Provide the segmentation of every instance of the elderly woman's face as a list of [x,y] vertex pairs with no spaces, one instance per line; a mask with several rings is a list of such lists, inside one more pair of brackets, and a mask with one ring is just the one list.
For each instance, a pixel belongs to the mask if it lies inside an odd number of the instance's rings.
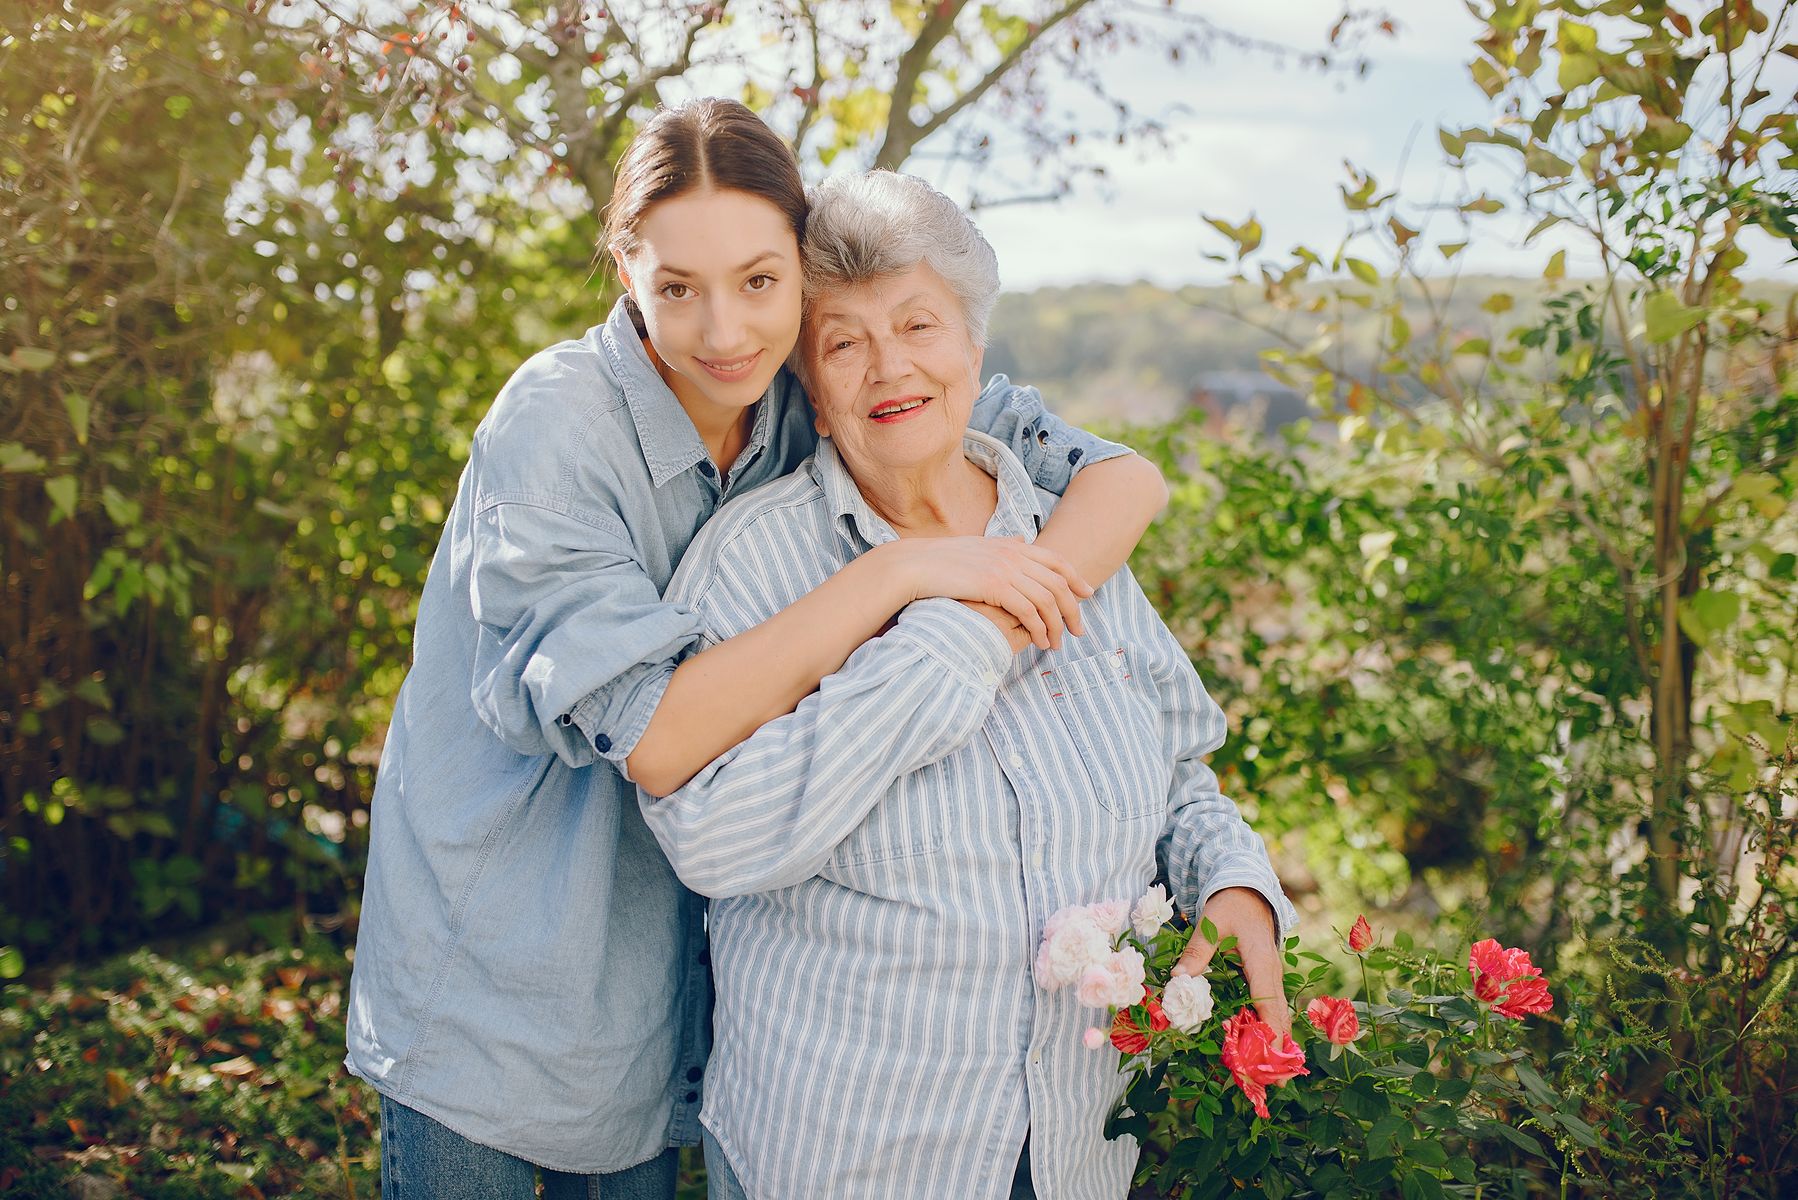
[[898,470],[914,468],[958,452],[978,392],[982,353],[970,338],[960,301],[943,277],[922,263],[908,272],[819,296],[801,340],[809,372],[818,432],[831,437],[851,469]]

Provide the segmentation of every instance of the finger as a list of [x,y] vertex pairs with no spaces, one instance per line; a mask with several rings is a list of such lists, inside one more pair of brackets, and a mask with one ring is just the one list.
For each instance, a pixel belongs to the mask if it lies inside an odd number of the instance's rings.
[[1049,649],[1048,632],[1036,605],[1014,586],[1002,593],[1000,604],[1017,619],[1029,635],[1033,644],[1044,650]]
[[1281,1000],[1273,999],[1255,1000],[1255,1008],[1263,1020],[1279,1035],[1291,1036],[1293,1015],[1290,1005]]
[[1049,569],[1039,563],[1032,563],[1031,568],[1032,577],[1049,590],[1059,608],[1059,614],[1066,628],[1076,636],[1084,636],[1086,632],[1081,611],[1080,599],[1074,591],[1064,575]]
[[1195,930],[1171,972],[1174,976],[1185,975],[1201,976],[1205,973],[1216,951],[1216,945],[1205,938]]
[[1057,552],[1037,544],[1030,544],[1024,548],[1027,554],[1035,561],[1053,570],[1064,578],[1075,593],[1083,598],[1088,598],[1094,594],[1096,589],[1088,583],[1076,568]]
[[1016,585],[1023,594],[1036,605],[1037,611],[1048,633],[1051,649],[1060,650],[1065,626],[1062,610],[1051,590],[1034,579],[1026,577],[1019,580]]
[[1258,951],[1251,951],[1245,955],[1243,974],[1256,1008],[1264,1020],[1278,1032],[1290,1034],[1292,1021],[1290,1006],[1285,995],[1283,973],[1277,960],[1270,960],[1266,954]]

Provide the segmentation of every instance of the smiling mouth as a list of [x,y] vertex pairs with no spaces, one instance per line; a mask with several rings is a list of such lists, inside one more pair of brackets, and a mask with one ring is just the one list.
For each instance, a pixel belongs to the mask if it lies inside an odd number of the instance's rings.
[[869,419],[881,423],[889,423],[904,419],[924,409],[931,401],[929,397],[912,396],[899,399],[882,404],[869,413]]
[[695,361],[714,378],[727,382],[734,382],[746,377],[751,373],[762,355],[762,351],[759,350],[752,354],[738,358],[726,360],[709,360],[695,356]]

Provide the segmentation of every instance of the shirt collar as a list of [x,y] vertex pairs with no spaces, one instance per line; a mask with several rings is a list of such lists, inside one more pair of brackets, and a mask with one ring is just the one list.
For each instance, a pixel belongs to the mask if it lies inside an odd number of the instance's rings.
[[[990,537],[1021,537],[1033,543],[1045,518],[1033,484],[1019,461],[1003,443],[971,428],[963,434],[963,451],[968,460],[994,476],[998,483],[998,501],[984,533]],[[819,440],[814,467],[820,486],[841,531],[870,547],[898,539],[890,525],[869,506],[829,437]]]
[[[598,335],[623,393],[654,485],[659,488],[673,477],[709,459],[709,453],[692,422],[655,367],[644,346],[645,330],[635,302],[627,295],[620,298]],[[733,467],[734,471],[752,462],[772,438],[774,401],[781,388],[789,386],[783,369],[759,402],[750,438]]]

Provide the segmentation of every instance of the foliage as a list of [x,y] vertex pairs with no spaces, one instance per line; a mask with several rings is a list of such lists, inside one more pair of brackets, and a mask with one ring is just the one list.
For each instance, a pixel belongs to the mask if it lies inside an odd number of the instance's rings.
[[[1360,886],[1386,891],[1428,925],[1442,917],[1538,948],[1573,1000],[1565,1026],[1544,1026],[1532,1048],[1601,1139],[1595,1148],[1556,1143],[1559,1186],[1592,1195],[1784,1195],[1791,1187],[1794,1028],[1785,999],[1793,973],[1793,689],[1798,471],[1797,322],[1742,286],[1747,230],[1794,245],[1790,114],[1759,85],[1795,8],[1729,2],[1693,18],[1668,5],[1518,3],[1479,8],[1488,25],[1472,75],[1500,107],[1488,126],[1443,133],[1451,156],[1487,155],[1516,171],[1521,206],[1601,267],[1597,280],[1571,281],[1565,248],[1550,257],[1539,296],[1488,295],[1477,323],[1449,316],[1459,281],[1436,273],[1505,202],[1473,188],[1448,209],[1453,233],[1429,230],[1442,216],[1352,171],[1343,196],[1358,225],[1341,247],[1259,266],[1262,294],[1279,311],[1269,369],[1312,399],[1339,439],[1327,447],[1299,428],[1286,461],[1207,445],[1197,429],[1170,429],[1158,452],[1193,469],[1170,522],[1145,549],[1144,575],[1244,717],[1243,737],[1219,756],[1225,780],[1342,873],[1319,881],[1327,906]],[[1253,220],[1213,222],[1247,260],[1265,239]],[[1378,352],[1351,358],[1341,347],[1371,337]]]
[[377,1195],[378,1155],[373,1149],[377,1115],[373,1093],[340,1071],[347,965],[336,947],[317,941],[255,954],[223,954],[202,945],[174,958],[143,950],[87,969],[43,992],[8,986],[0,1012],[0,1073],[8,1082],[0,1094],[0,1181],[29,1195],[56,1194],[76,1173],[111,1178],[139,1197],[180,1197],[264,1195]]
[[[14,984],[0,990],[0,1183],[0,1191],[22,1195],[65,1195],[78,1177],[111,1182],[146,1200],[238,1199],[263,1196],[379,1197],[378,1097],[341,1070],[349,963],[339,946],[324,937],[258,950],[240,948],[269,936],[285,944],[286,928],[277,920],[161,950],[140,950],[68,973],[48,989]],[[703,1167],[695,1151],[683,1160],[678,1200],[701,1200],[705,1193]]]
[[[0,978],[46,958],[91,953],[251,907],[353,920],[380,740],[404,667],[418,593],[474,427],[503,380],[528,353],[597,321],[611,298],[593,251],[613,155],[667,86],[737,62],[758,21],[819,22],[825,78],[802,96],[768,84],[756,96],[787,129],[810,112],[808,166],[837,142],[891,158],[970,108],[906,108],[900,142],[850,112],[893,85],[883,47],[920,45],[910,68],[935,105],[956,80],[992,100],[1043,64],[1083,54],[1095,86],[1102,47],[1127,37],[1136,17],[1105,30],[1107,3],[907,6],[726,5],[346,5],[108,0],[6,12],[0,26],[0,490],[0,874]],[[1202,21],[1173,41],[1190,47],[1224,35]],[[1014,128],[1048,129],[1026,111]]]
[[[1145,1052],[1120,1056],[1131,1083],[1107,1134],[1129,1133],[1152,1145],[1137,1174],[1159,1194],[1202,1200],[1248,1187],[1271,1199],[1399,1194],[1410,1200],[1458,1194],[1527,1194],[1542,1166],[1557,1163],[1556,1144],[1595,1150],[1599,1139],[1572,1102],[1548,1083],[1524,1040],[1523,1016],[1502,1014],[1476,987],[1464,951],[1459,963],[1420,949],[1402,932],[1392,946],[1375,946],[1360,956],[1362,996],[1353,1001],[1359,1032],[1334,1040],[1301,1017],[1293,1032],[1306,1049],[1306,1074],[1267,1092],[1268,1116],[1260,1117],[1218,1059],[1228,1044],[1227,1030],[1248,1003],[1242,978],[1221,959],[1213,961],[1219,1001],[1213,1018],[1191,1032],[1172,1027],[1155,1033]],[[1322,998],[1333,969],[1328,960],[1287,939],[1288,989],[1301,1013],[1308,998]],[[1149,964],[1151,981],[1163,982],[1191,932],[1165,930],[1155,938]]]

